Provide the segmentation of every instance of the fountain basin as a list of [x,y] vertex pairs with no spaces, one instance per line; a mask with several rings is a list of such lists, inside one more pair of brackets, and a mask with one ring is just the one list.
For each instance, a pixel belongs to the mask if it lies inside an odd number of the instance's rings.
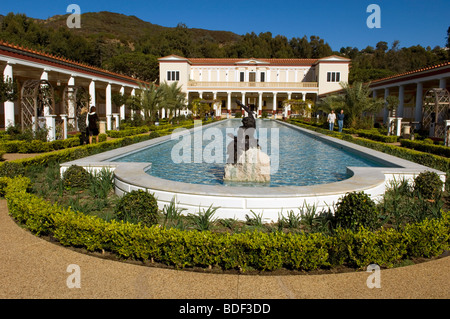
[[[170,135],[135,144],[81,159],[61,164],[61,172],[73,165],[78,165],[90,170],[99,170],[105,167],[114,170],[116,194],[120,195],[135,190],[142,189],[154,194],[158,201],[158,206],[163,209],[174,197],[179,206],[186,209],[185,213],[194,213],[211,206],[218,207],[215,217],[224,218],[234,218],[242,220],[252,211],[258,214],[262,213],[265,221],[276,221],[280,214],[293,210],[295,211],[305,203],[309,205],[315,205],[319,208],[332,208],[339,198],[352,191],[363,191],[368,194],[376,201],[380,198],[391,181],[404,178],[410,180],[425,170],[434,171],[440,175],[441,179],[445,180],[445,173],[405,160],[315,132],[282,122],[278,123],[341,149],[345,152],[351,152],[379,163],[383,163],[382,167],[359,167],[351,166],[345,167],[348,178],[338,181],[329,183],[300,186],[294,185],[284,185],[273,187],[264,187],[234,186],[188,183],[154,176],[146,173],[152,166],[152,162],[119,162],[121,157],[139,152],[150,147],[158,146],[171,140]],[[216,126],[219,122],[204,126],[203,129]],[[194,133],[195,128],[185,133]]]

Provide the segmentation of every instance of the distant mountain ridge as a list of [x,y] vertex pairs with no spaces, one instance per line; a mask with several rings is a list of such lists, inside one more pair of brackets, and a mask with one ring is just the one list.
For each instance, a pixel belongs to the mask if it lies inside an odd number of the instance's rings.
[[[114,38],[124,41],[129,41],[133,42],[146,37],[153,37],[165,31],[176,28],[162,26],[142,20],[135,16],[128,16],[123,14],[104,11],[99,12],[89,12],[81,14],[81,29],[73,29],[75,33],[81,34],[87,36],[96,34],[100,34],[107,37]],[[193,36],[193,40],[199,40],[203,38],[207,38],[212,39],[218,43],[225,44],[233,43],[239,41],[241,36],[229,31],[216,31],[194,28],[186,28]],[[45,20],[33,19],[37,22],[51,28],[65,27],[69,14],[64,15],[56,15]]]

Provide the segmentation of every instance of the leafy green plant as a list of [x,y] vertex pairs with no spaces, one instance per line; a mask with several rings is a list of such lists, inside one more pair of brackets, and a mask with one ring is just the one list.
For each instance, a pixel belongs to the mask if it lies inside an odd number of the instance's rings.
[[194,224],[195,229],[202,231],[210,230],[213,224],[215,223],[216,219],[213,217],[218,207],[212,207],[212,204],[206,211],[203,209],[196,214],[191,214],[189,215]]
[[414,191],[418,192],[420,195],[426,199],[435,200],[440,199],[441,195],[442,195],[443,183],[438,174],[430,171],[426,171],[421,173],[415,177],[414,182]]
[[103,168],[99,171],[93,172],[90,176],[89,189],[91,193],[97,198],[103,199],[107,198],[108,194],[114,189],[114,172],[107,168]]
[[317,224],[319,213],[316,205],[308,205],[305,201],[303,205],[300,209],[299,207],[301,218],[301,224],[305,226],[310,232],[314,231]]
[[372,230],[376,228],[378,220],[378,210],[373,200],[368,195],[363,192],[352,192],[346,194],[344,197],[340,198],[337,204],[337,208],[335,214],[337,225],[347,229],[349,229],[357,231],[360,226],[365,227]]
[[9,161],[7,161],[0,164],[0,178],[1,176],[10,177],[23,176],[25,172],[25,168],[24,167],[21,163],[17,162]]
[[285,227],[290,228],[299,228],[301,224],[302,216],[299,212],[299,214],[297,214],[292,210],[290,210],[286,215],[281,217],[281,221]]
[[184,229],[184,223],[182,217],[182,212],[186,210],[185,208],[178,208],[175,202],[175,196],[168,205],[164,205],[162,212],[162,213],[164,217],[163,223],[163,227],[173,227],[179,229]]
[[63,179],[64,187],[69,190],[72,189],[85,189],[89,187],[90,175],[83,167],[75,165],[71,165],[63,174]]
[[258,214],[251,210],[252,216],[250,216],[247,214],[245,215],[246,223],[247,225],[252,226],[259,228],[261,228],[264,226],[263,219],[263,215],[262,213]]
[[121,198],[115,208],[116,217],[120,220],[134,222],[141,222],[145,225],[149,226],[154,225],[158,223],[158,208],[156,199],[153,195],[145,191],[141,190],[137,190],[126,194]]

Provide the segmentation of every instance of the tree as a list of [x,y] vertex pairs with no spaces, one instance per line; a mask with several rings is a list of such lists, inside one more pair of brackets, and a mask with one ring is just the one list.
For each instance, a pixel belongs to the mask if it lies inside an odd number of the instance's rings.
[[152,121],[156,121],[158,117],[157,114],[159,110],[159,106],[162,100],[163,96],[163,88],[157,86],[153,83],[148,85],[144,84],[140,84],[140,100],[142,109],[144,112],[146,119],[150,119]]
[[450,48],[450,25],[449,28],[447,30],[447,38],[446,36],[447,40],[446,46],[449,50]]
[[336,95],[326,98],[323,104],[327,107],[331,107],[331,109],[343,109],[347,120],[345,121],[346,125],[355,128],[364,128],[373,125],[373,120],[371,123],[368,119],[369,116],[372,116],[383,108],[384,104],[383,98],[374,100],[370,95],[371,91],[368,84],[364,84],[360,82],[356,82],[351,85],[341,82],[341,85],[344,91],[343,95]]
[[399,98],[397,96],[393,96],[389,95],[386,99],[386,105],[388,109],[391,113],[391,116],[395,116],[395,113],[399,104],[400,104]]
[[209,104],[210,103],[201,102],[203,101],[199,98],[195,99],[194,99],[189,106],[191,111],[195,117],[199,117],[201,118],[204,114],[208,113],[209,114],[211,108]]
[[181,111],[186,105],[186,94],[182,90],[181,86],[182,85],[178,86],[178,82],[174,82],[171,84],[165,82],[159,87],[162,91],[162,98],[158,108],[162,109],[163,108],[167,110],[170,119],[176,115],[178,111]]

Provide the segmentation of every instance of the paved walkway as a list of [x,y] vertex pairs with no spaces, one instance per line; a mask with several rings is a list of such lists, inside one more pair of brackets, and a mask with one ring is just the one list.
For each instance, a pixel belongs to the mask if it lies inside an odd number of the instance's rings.
[[[450,295],[450,256],[433,261],[405,267],[380,271],[381,288],[368,288],[366,284],[369,273],[363,272],[322,275],[273,276],[217,275],[146,267],[102,259],[82,254],[48,242],[34,236],[14,223],[7,213],[6,201],[0,199],[0,298],[49,298],[53,299],[66,298],[132,298],[160,298],[177,299],[192,298],[196,299],[223,298],[230,299],[245,298],[382,298],[437,298],[448,299]],[[67,279],[72,274],[66,271],[71,263],[80,266],[80,288],[68,288]]]

